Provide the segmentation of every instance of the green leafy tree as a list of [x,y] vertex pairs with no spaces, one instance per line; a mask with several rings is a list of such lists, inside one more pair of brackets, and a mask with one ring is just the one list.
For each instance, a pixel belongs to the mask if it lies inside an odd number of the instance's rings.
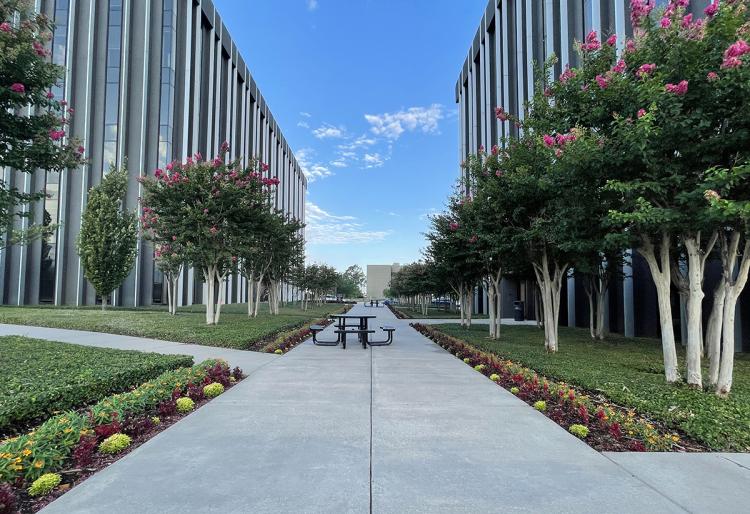
[[224,142],[218,156],[212,160],[204,160],[199,153],[183,162],[171,162],[165,170],[157,169],[153,177],[142,177],[143,189],[141,222],[144,230],[149,231],[153,224],[159,224],[160,237],[173,242],[182,251],[185,263],[201,271],[206,288],[206,324],[218,324],[226,289],[223,285],[228,274],[236,269],[239,252],[248,244],[248,235],[257,234],[268,220],[269,193],[279,180],[262,178],[260,161],[252,160],[249,166],[243,167],[240,159],[227,161],[229,145]]
[[82,216],[81,230],[77,242],[77,246],[85,276],[93,286],[102,299],[102,310],[106,309],[108,295],[119,287],[128,275],[135,260],[137,244],[137,216],[123,208],[123,201],[127,192],[128,176],[126,168],[117,171],[114,167],[102,179],[100,184],[90,189],[86,208]]
[[366,281],[365,275],[361,267],[357,265],[351,265],[344,272],[339,274],[339,278],[337,286],[337,293],[349,298],[355,298],[362,297],[363,295],[362,289]]
[[[76,167],[83,162],[83,148],[78,140],[67,137],[66,129],[73,111],[54,98],[51,90],[64,74],[63,68],[52,63],[48,59],[53,27],[46,17],[35,12],[33,2],[21,0],[0,0],[0,167],[7,167],[25,173],[32,173],[38,169],[57,172]],[[14,218],[27,218],[31,216],[29,205],[45,197],[43,193],[24,193],[0,180],[0,223],[9,228]],[[11,236],[12,242],[23,242],[40,235],[51,228],[42,226],[14,232]]]

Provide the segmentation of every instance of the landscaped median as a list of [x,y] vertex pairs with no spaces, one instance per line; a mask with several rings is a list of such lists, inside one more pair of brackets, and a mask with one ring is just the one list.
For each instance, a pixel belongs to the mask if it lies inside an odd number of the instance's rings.
[[511,360],[483,350],[456,337],[447,334],[432,326],[413,324],[414,328],[469,365],[518,397],[596,449],[602,451],[702,451],[707,447],[665,424],[646,417],[640,412],[612,402],[599,392],[585,389],[541,375],[536,371]]
[[14,336],[0,337],[0,433],[0,437],[17,433],[25,428],[43,421],[55,412],[76,408],[98,401],[110,394],[120,392],[149,380],[168,370],[193,365],[192,357],[184,355],[168,355],[92,347]]
[[55,415],[32,431],[0,442],[0,505],[13,501],[20,512],[34,512],[91,474],[115,461],[128,452],[207,401],[217,396],[243,378],[242,369],[231,370],[225,361],[208,360],[200,364],[167,371],[129,391],[107,397],[92,406]]
[[222,305],[221,323],[217,325],[206,325],[204,307],[200,305],[179,308],[177,315],[170,315],[164,308],[141,308],[135,309],[115,308],[103,312],[98,308],[34,307],[0,307],[0,323],[37,326],[90,331],[158,339],[168,341],[238,349],[259,351],[279,334],[296,328],[332,313],[339,313],[344,306],[337,304],[309,305],[308,310],[303,310],[296,306],[281,307],[277,315],[268,314],[264,305],[256,318],[248,317],[246,304]]

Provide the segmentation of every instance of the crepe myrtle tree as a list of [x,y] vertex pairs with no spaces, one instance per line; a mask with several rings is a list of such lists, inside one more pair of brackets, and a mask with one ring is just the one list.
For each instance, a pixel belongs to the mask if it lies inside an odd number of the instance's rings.
[[108,295],[119,287],[128,275],[135,261],[137,244],[137,216],[132,212],[125,210],[123,204],[128,185],[128,174],[126,168],[118,170],[113,167],[104,176],[100,184],[90,189],[87,204],[82,217],[81,228],[77,241],[77,247],[85,276],[93,286],[100,297],[102,310],[106,309]]
[[[700,388],[703,384],[701,361],[704,340],[702,320],[703,282],[706,261],[717,244],[723,243],[714,214],[701,199],[706,170],[715,167],[731,168],[746,158],[749,149],[747,63],[750,47],[746,42],[749,17],[747,0],[711,3],[706,9],[706,18],[696,19],[686,12],[688,1],[673,1],[657,16],[637,16],[636,39],[628,43],[623,59],[631,73],[627,75],[628,96],[639,100],[641,104],[637,111],[619,113],[615,121],[615,140],[625,158],[623,169],[631,174],[611,185],[625,200],[622,208],[615,211],[612,218],[641,237],[643,254],[650,266],[657,288],[663,332],[671,333],[671,312],[668,308],[670,277],[686,299],[687,333],[687,384]],[[715,292],[714,309],[706,338],[708,347],[714,349],[718,346],[718,317],[727,296],[721,283]],[[669,251],[678,243],[686,265],[680,266]],[[666,378],[673,382],[679,378],[674,357],[674,366]]]
[[163,170],[158,168],[153,176],[143,177],[142,226],[147,232],[155,222],[166,228],[163,237],[170,239],[182,250],[185,263],[202,271],[203,279],[206,286],[206,324],[218,324],[225,293],[224,282],[228,274],[236,267],[237,257],[250,234],[258,232],[265,221],[270,191],[279,181],[263,177],[264,165],[257,160],[251,160],[249,166],[243,167],[240,159],[227,160],[229,145],[224,142],[217,157],[211,160],[203,160],[203,155],[197,154],[183,162],[172,162]]
[[409,305],[413,307],[419,307],[421,313],[426,317],[434,289],[430,272],[430,264],[422,261],[404,265],[392,278],[389,288],[391,293],[399,297],[404,298]]
[[302,235],[303,224],[297,220],[288,218],[278,211],[271,219],[272,221],[269,225],[272,230],[264,247],[265,251],[270,255],[270,264],[266,271],[269,295],[269,310],[272,315],[279,315],[280,292],[281,284],[284,279],[290,276],[291,272],[304,262],[304,239]]
[[[440,278],[435,283],[442,284],[443,280],[447,281],[447,285],[459,300],[461,326],[471,327],[474,290],[481,280],[483,273],[475,229],[471,224],[470,212],[462,208],[470,199],[460,187],[449,200],[447,211],[430,217],[430,230],[425,234],[428,244],[424,253],[431,266],[433,276]],[[441,284],[438,289],[445,289]]]
[[[38,169],[57,172],[76,167],[83,162],[83,149],[79,140],[68,137],[67,127],[74,110],[67,107],[66,102],[55,99],[52,89],[64,75],[64,69],[49,60],[53,26],[47,17],[34,11],[33,2],[20,0],[0,0],[0,166],[31,174]],[[0,222],[5,227],[10,227],[14,218],[28,219],[32,213],[29,205],[45,197],[44,193],[24,193],[0,180]],[[42,234],[50,226],[41,226],[13,232],[10,238],[12,243],[27,241]]]

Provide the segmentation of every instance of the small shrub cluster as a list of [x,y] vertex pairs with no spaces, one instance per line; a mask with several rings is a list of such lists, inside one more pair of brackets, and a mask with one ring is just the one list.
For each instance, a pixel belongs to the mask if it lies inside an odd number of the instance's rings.
[[596,432],[596,439],[589,442],[598,449],[621,451],[673,451],[679,449],[680,437],[674,433],[661,432],[649,421],[636,415],[634,411],[621,408],[606,402],[595,401],[563,382],[553,381],[511,361],[501,359],[494,355],[481,351],[461,340],[443,333],[432,327],[414,323],[413,327],[451,353],[487,376],[492,380],[545,414],[551,419],[581,438],[587,438],[591,432]]
[[191,411],[195,408],[195,402],[191,398],[187,397],[182,397],[176,400],[176,406],[177,412],[182,413],[187,413]]
[[[214,383],[229,386],[231,373],[228,365],[224,361],[208,360],[196,366],[167,371],[152,380],[146,382],[128,392],[107,397],[83,412],[69,411],[52,417],[31,432],[0,442],[0,482],[31,482],[46,474],[62,469],[66,460],[72,459],[80,466],[90,463],[98,445],[109,438],[119,435],[116,439],[121,442],[132,437],[138,437],[153,427],[151,416],[157,413],[162,417],[174,415],[177,410],[177,400],[192,386],[198,386],[202,393],[203,386]],[[189,398],[183,398],[194,404]]]
[[203,387],[203,393],[206,398],[215,398],[221,394],[225,391],[225,387],[221,384],[217,382],[214,382]]
[[62,479],[61,475],[54,473],[46,473],[34,481],[28,490],[29,496],[42,496],[48,494],[53,490],[61,483]]
[[118,433],[110,436],[100,443],[99,448],[99,452],[106,454],[114,454],[119,453],[129,446],[131,443],[131,438],[125,434]]

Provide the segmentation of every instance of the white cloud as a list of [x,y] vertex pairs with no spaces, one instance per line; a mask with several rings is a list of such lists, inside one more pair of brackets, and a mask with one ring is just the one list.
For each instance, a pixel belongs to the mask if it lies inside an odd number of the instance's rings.
[[317,9],[318,5],[318,1],[316,0],[307,0],[307,7],[309,11],[313,11]]
[[344,168],[348,166],[348,164],[345,158],[344,157],[340,157],[330,162],[329,164],[334,167],[339,168]]
[[310,244],[325,244],[330,245],[353,244],[361,244],[384,240],[391,233],[387,231],[376,231],[368,230],[353,216],[343,216],[331,214],[310,201],[306,201],[306,238]]
[[433,104],[428,107],[413,107],[393,113],[386,113],[377,115],[365,114],[365,118],[371,126],[371,130],[374,134],[383,136],[389,139],[396,140],[406,131],[414,132],[420,130],[424,133],[438,133],[438,121],[444,118],[443,110],[443,106],[439,104]]
[[318,162],[314,162],[313,158],[315,154],[314,150],[308,148],[304,148],[294,152],[298,162],[309,182],[315,182],[316,180],[326,178],[334,174],[327,166],[326,166]]
[[345,129],[342,127],[337,127],[329,124],[325,124],[313,130],[313,135],[317,138],[321,139],[334,138],[341,138],[345,137]]
[[301,117],[310,118],[311,116],[311,114],[303,111],[299,113]]
[[305,128],[309,129],[310,127],[308,123],[304,121],[299,121],[297,124],[297,126],[304,128]]
[[371,154],[366,152],[363,158],[364,166],[367,169],[381,167],[384,163],[388,159],[383,157],[378,153]]
[[377,143],[377,140],[366,135],[361,135],[353,141],[349,143],[338,145],[338,148],[343,151],[350,151],[366,147],[371,146]]

